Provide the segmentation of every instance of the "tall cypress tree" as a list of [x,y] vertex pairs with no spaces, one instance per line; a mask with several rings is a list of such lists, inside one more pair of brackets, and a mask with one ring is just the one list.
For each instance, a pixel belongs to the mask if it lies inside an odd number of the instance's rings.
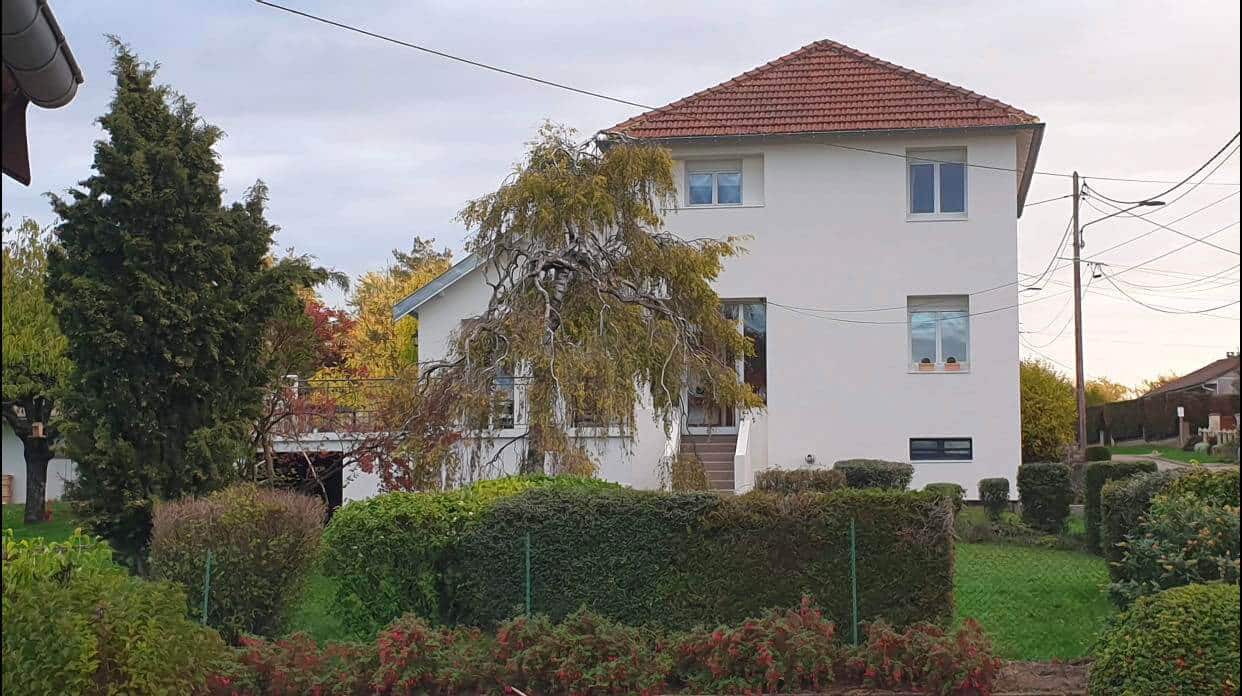
[[193,103],[155,81],[158,66],[145,63],[114,38],[116,90],[108,112],[98,120],[108,137],[96,142],[92,175],[51,203],[62,221],[58,228],[59,245],[49,252],[48,296],[56,308],[74,366],[62,429],[68,454],[78,462],[78,477],[68,494],[91,529],[108,539],[119,554],[142,570],[153,502],[220,488],[237,474],[238,463],[253,455],[245,444],[270,376],[261,358],[265,324],[275,314],[297,303],[288,265],[271,262],[269,251],[276,228],[265,220],[266,187],[259,181],[239,204],[221,205],[220,166],[214,147],[222,132],[198,118]]

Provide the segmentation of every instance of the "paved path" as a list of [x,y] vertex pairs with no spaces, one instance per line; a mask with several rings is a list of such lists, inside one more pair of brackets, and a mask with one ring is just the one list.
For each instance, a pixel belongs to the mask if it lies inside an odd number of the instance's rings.
[[[1153,455],[1113,454],[1113,460],[1130,462],[1143,460],[1147,460],[1156,462],[1158,470],[1162,471],[1189,468],[1194,465]],[[1230,467],[1237,465],[1225,463],[1206,463],[1201,465],[1209,468]]]

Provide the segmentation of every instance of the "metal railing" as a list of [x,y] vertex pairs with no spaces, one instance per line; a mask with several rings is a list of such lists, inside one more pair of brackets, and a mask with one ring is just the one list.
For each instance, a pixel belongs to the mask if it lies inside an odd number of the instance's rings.
[[317,433],[366,432],[379,429],[380,406],[386,394],[396,383],[392,378],[353,378],[303,379],[291,374],[276,392],[270,396],[269,409],[274,418],[273,435],[289,437]]

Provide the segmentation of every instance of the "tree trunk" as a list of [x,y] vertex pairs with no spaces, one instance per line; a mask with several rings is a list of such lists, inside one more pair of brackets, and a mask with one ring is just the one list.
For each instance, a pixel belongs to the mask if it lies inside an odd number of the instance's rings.
[[23,439],[26,468],[26,494],[24,520],[27,524],[38,523],[44,520],[48,463],[52,456],[48,438],[30,436]]

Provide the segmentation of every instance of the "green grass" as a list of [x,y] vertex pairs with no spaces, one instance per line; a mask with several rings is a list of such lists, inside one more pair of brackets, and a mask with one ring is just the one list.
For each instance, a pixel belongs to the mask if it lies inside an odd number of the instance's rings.
[[1122,446],[1110,448],[1114,454],[1121,454],[1135,456],[1156,456],[1166,459],[1186,463],[1194,460],[1200,463],[1220,463],[1225,462],[1222,458],[1204,453],[1186,452],[1176,447],[1156,445],[1139,445],[1135,446]]
[[49,541],[62,541],[68,539],[73,532],[76,525],[70,514],[68,504],[60,502],[51,502],[52,520],[29,525],[23,522],[25,504],[3,504],[3,526],[5,530],[12,529],[15,539],[28,539],[42,537]]
[[288,633],[307,632],[321,644],[326,641],[343,641],[352,639],[340,622],[331,612],[330,608],[334,602],[335,584],[332,579],[316,573],[309,579],[300,604],[290,618],[287,628]]
[[1032,660],[1072,659],[1087,655],[1095,636],[1113,609],[1102,589],[1108,580],[1105,562],[1101,558],[1086,553],[1006,544],[978,544],[958,543],[955,589],[958,621],[974,617],[993,638],[1000,656],[1007,659]]

